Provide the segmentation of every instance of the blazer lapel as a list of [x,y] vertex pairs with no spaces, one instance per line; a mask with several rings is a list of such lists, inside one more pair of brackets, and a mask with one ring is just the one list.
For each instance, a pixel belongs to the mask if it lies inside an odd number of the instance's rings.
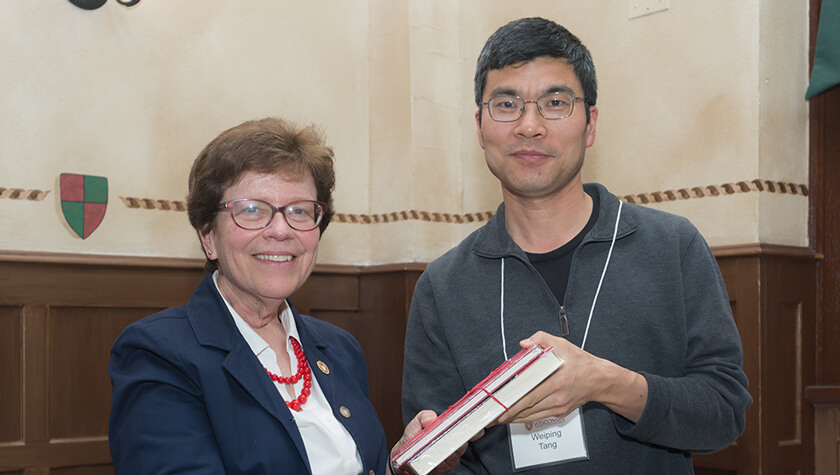
[[189,301],[187,314],[196,337],[200,344],[217,348],[228,353],[223,362],[222,367],[242,388],[262,406],[269,415],[280,422],[293,441],[302,459],[309,465],[303,441],[293,417],[256,357],[238,331],[224,302],[218,293],[212,279],[212,274],[208,273]]
[[273,384],[269,386],[262,380],[265,375],[260,366],[256,366],[253,360],[254,356],[247,345],[238,345],[228,354],[223,363],[223,368],[270,414],[285,426],[291,422],[292,426],[286,426],[287,430],[293,428],[296,433],[297,429],[293,422],[291,415],[285,405],[279,405],[282,400]]
[[223,362],[223,367],[267,412],[281,423],[294,442],[296,448],[303,459],[309,464],[302,438],[293,417],[278,393],[276,388],[270,380],[249,347],[244,343],[235,345]]
[[311,368],[312,374],[317,380],[320,387],[335,414],[336,410],[335,405],[336,399],[335,399],[337,379],[333,362],[322,351],[327,347],[327,343],[323,340],[314,332],[309,327],[291,303],[289,302],[302,344],[304,348],[308,362]]
[[[333,408],[333,412],[335,412],[336,392],[336,381],[335,368],[331,361],[322,353],[321,348],[317,345],[313,345],[306,349],[307,354],[307,358],[312,366],[312,374],[317,380],[319,385],[327,400]],[[320,367],[322,366],[330,372],[328,374]]]

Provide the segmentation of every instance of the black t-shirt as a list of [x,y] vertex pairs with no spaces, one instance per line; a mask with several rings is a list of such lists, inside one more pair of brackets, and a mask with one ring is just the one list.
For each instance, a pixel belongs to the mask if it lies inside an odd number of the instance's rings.
[[544,253],[526,253],[529,260],[539,273],[555,296],[558,302],[563,305],[570,272],[571,260],[575,250],[583,240],[584,236],[594,227],[599,215],[599,199],[597,194],[589,194],[593,201],[593,208],[592,213],[586,225],[572,240],[555,250]]

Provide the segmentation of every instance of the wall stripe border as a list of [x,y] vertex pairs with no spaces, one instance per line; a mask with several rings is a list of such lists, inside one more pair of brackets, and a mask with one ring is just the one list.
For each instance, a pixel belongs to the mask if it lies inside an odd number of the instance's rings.
[[[795,195],[807,197],[810,193],[807,185],[787,182],[755,179],[750,181],[741,181],[716,185],[700,186],[626,195],[618,197],[625,202],[646,205],[646,204],[715,197],[754,192],[762,192]],[[495,212],[489,211],[459,214],[412,210],[375,214],[335,213],[332,222],[356,224],[366,224],[389,223],[404,221],[421,221],[439,223],[470,223],[487,221]],[[171,200],[128,197],[119,196],[126,208],[136,209],[186,212],[186,202],[181,200]],[[43,201],[50,192],[36,189],[8,188],[0,187],[0,199]]]

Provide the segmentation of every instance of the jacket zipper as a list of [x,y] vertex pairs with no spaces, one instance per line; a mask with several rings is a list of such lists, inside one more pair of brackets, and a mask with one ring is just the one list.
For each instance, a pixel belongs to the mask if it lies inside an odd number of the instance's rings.
[[568,336],[569,332],[567,316],[564,305],[561,305],[560,308],[559,316],[561,328],[561,336]]

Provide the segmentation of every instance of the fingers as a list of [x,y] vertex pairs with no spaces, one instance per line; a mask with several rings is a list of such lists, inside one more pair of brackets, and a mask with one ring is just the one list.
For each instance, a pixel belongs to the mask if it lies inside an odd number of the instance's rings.
[[505,411],[496,422],[505,424],[515,422],[530,422],[551,416],[562,417],[584,403],[573,395],[569,383],[565,377],[562,368],[553,375],[544,381]]
[[418,413],[407,425],[402,436],[395,446],[394,449],[398,448],[407,442],[416,435],[424,428],[430,424],[436,419],[437,415],[433,410],[423,410]]
[[536,401],[532,406],[526,403],[519,407],[513,406],[507,411],[501,415],[497,421],[500,424],[504,424],[528,422],[532,422],[544,419],[548,417],[556,417],[563,418],[573,411],[577,407],[570,404],[561,404],[549,399]]
[[[435,421],[437,414],[431,410],[423,410],[418,413],[409,423],[406,427],[402,437],[395,447],[395,450],[413,437],[423,429]],[[460,460],[467,448],[467,444],[464,444],[443,461],[432,473],[435,474],[440,474],[449,472],[460,466]],[[470,439],[470,442],[474,441],[484,435],[484,430],[482,430]]]
[[407,440],[409,439],[418,433],[424,428],[430,424],[436,419],[437,415],[433,410],[422,410],[411,420],[407,426],[404,434],[409,436]]
[[530,411],[526,413],[524,412],[509,420],[505,423],[522,423],[539,421],[550,417],[554,417],[562,419],[568,416],[574,409],[570,410],[555,408]]
[[421,428],[425,428],[434,421],[437,417],[436,411],[428,410],[421,410],[415,418],[421,424]]
[[570,344],[566,339],[558,337],[542,331],[538,331],[526,339],[519,342],[522,348],[528,348],[536,344],[537,344],[544,348],[554,347],[556,351],[557,347],[565,347]]
[[531,414],[542,410],[548,407],[560,405],[557,394],[558,390],[564,387],[563,381],[555,378],[561,378],[559,371],[535,387],[503,413],[498,420],[501,423],[509,423],[511,420],[523,417],[527,417]]
[[[469,442],[473,442],[479,439],[483,436],[485,432],[484,429],[482,429],[474,436],[469,440]],[[465,448],[466,450],[466,445]]]
[[[560,408],[542,408],[538,406],[532,406],[528,407],[524,407],[521,409],[517,409],[513,407],[507,411],[498,419],[498,423],[505,424],[520,422],[529,422],[553,415],[559,412]],[[547,414],[542,417],[536,417],[542,414]]]

